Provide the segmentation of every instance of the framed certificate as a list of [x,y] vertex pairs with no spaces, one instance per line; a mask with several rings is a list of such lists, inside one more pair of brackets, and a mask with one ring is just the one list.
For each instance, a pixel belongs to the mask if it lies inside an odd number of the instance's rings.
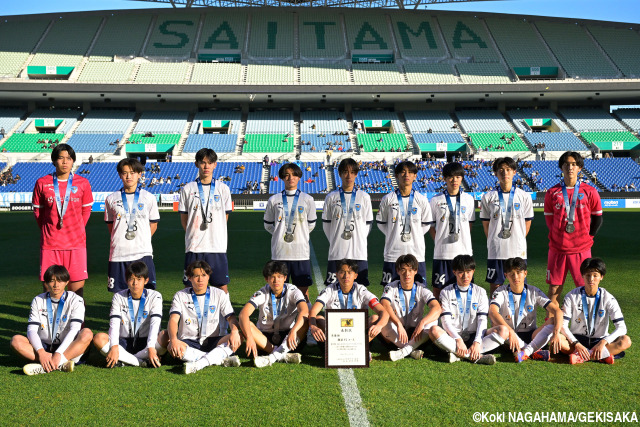
[[325,309],[326,320],[325,368],[356,368],[369,367],[369,342],[367,333],[368,329],[368,310],[364,309]]

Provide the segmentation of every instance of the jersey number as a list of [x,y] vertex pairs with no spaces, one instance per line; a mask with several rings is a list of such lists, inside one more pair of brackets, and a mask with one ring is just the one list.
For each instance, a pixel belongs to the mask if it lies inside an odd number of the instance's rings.
[[487,279],[492,280],[494,277],[496,273],[496,269],[492,268],[488,268],[487,271]]
[[434,273],[434,284],[439,284],[442,286],[444,286],[445,282],[445,274],[442,274]]
[[109,289],[113,289],[115,285],[115,278],[109,277],[108,280],[108,287]]
[[388,272],[383,272],[383,277],[382,279],[383,283],[387,283],[387,284],[392,282],[392,273]]
[[455,232],[455,224],[450,222],[449,225],[449,234],[454,234]]
[[327,275],[326,279],[325,284],[330,284],[336,281],[336,273],[334,273],[328,272]]

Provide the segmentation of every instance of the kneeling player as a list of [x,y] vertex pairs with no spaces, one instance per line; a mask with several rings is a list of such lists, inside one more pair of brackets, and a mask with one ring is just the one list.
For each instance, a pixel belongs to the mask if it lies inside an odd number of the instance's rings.
[[[423,351],[417,348],[428,340],[431,329],[436,324],[442,310],[439,303],[424,283],[416,283],[415,279],[419,266],[417,258],[410,254],[399,256],[395,264],[396,273],[400,279],[387,285],[381,298],[381,303],[389,314],[389,321],[381,331],[381,335],[385,341],[396,345],[399,349],[389,353],[390,360],[396,361],[409,356],[415,359],[422,359]],[[425,305],[429,307],[429,313],[423,317]]]
[[452,261],[452,269],[457,283],[445,287],[440,294],[440,299],[442,307],[442,328],[434,325],[429,332],[430,339],[440,348],[449,354],[450,364],[464,358],[475,363],[491,365],[495,364],[495,356],[481,353],[488,351],[484,343],[490,340],[486,335],[488,300],[485,290],[472,282],[476,266],[475,260],[469,255],[458,255]]
[[167,350],[157,342],[162,314],[162,297],[160,293],[154,290],[145,288],[149,281],[149,269],[143,261],[135,261],[126,268],[125,277],[128,289],[117,292],[113,297],[110,315],[110,326],[108,334],[102,333],[96,334],[93,341],[95,346],[106,358],[108,368],[118,365],[147,366],[160,367],[160,361],[159,356],[163,355]]
[[338,309],[365,309],[370,308],[377,313],[369,317],[368,339],[370,341],[376,337],[387,323],[390,316],[379,302],[377,297],[364,286],[355,282],[358,272],[358,261],[345,259],[336,262],[337,273],[336,271],[337,280],[323,290],[312,307],[309,316],[309,327],[312,335],[317,342],[325,342],[325,318],[319,315],[323,308]]
[[[241,344],[239,326],[227,293],[220,289],[212,286],[208,286],[212,268],[204,261],[194,261],[187,267],[186,274],[192,286],[181,290],[174,295],[167,329],[160,334],[159,339],[161,346],[166,347],[171,356],[184,361],[184,373],[188,375],[211,365],[240,366],[240,359],[233,354]],[[226,329],[227,321],[232,329],[230,334],[222,335]]]
[[[599,258],[587,258],[581,263],[580,270],[585,283],[584,287],[576,288],[565,296],[563,309],[564,317],[564,325],[563,332],[566,337],[563,341],[561,351],[568,354],[571,364],[583,363],[590,360],[610,364],[614,364],[614,358],[624,357],[624,351],[631,346],[631,340],[626,334],[627,330],[621,310],[617,300],[605,289],[598,286],[606,273],[605,263]],[[615,328],[612,333],[608,334],[609,319],[612,319]]]
[[[291,353],[306,336],[308,325],[306,320],[309,311],[304,294],[295,285],[284,283],[288,273],[287,264],[281,261],[268,261],[263,270],[263,275],[268,283],[255,293],[241,311],[239,323],[246,340],[246,355],[254,358],[255,366],[259,368],[269,366],[276,362],[301,363],[301,355],[297,353]],[[257,326],[252,323],[249,318],[256,308],[259,312]],[[258,349],[268,353],[268,356],[258,356]]]
[[93,337],[91,330],[87,328],[81,328],[84,318],[85,310],[83,298],[71,291],[64,291],[70,280],[70,275],[67,269],[61,265],[52,265],[45,270],[43,277],[47,292],[35,297],[32,301],[27,330],[27,337],[20,335],[15,335],[11,341],[11,347],[20,355],[30,361],[39,362],[26,364],[23,369],[25,374],[32,375],[47,373],[57,370],[72,372],[75,364],[85,352],[90,344]]
[[[527,275],[527,263],[521,258],[517,257],[506,260],[504,264],[504,273],[510,284],[498,288],[493,294],[489,314],[494,327],[487,331],[493,339],[495,347],[508,341],[509,348],[514,354],[515,360],[519,363],[530,358],[536,360],[549,361],[551,353],[547,350],[540,350],[548,341],[554,354],[560,350],[560,332],[562,325],[562,312],[556,303],[552,301],[537,287],[525,284],[525,279]],[[536,306],[546,309],[549,319],[546,324],[536,329]]]

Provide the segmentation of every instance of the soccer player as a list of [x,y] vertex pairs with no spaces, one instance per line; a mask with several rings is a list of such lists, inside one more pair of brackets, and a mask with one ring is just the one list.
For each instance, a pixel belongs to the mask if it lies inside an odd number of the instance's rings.
[[457,255],[452,262],[452,267],[456,283],[448,286],[443,289],[440,296],[442,311],[441,319],[442,327],[435,325],[429,330],[429,335],[435,345],[448,353],[450,363],[465,359],[475,363],[491,365],[495,364],[495,357],[490,354],[481,354],[488,351],[483,344],[489,339],[486,335],[488,302],[488,298],[485,290],[472,282],[476,266],[475,261],[471,255]]
[[[395,267],[399,280],[394,281],[387,285],[381,298],[381,304],[389,314],[389,321],[382,329],[381,336],[387,342],[395,345],[399,350],[390,351],[389,356],[393,362],[409,356],[417,360],[422,358],[424,352],[418,348],[429,339],[429,333],[432,327],[436,325],[441,312],[441,306],[424,283],[417,281],[419,264],[417,258],[411,254],[402,255],[396,260]],[[423,316],[426,305],[429,309],[428,315]]]
[[399,256],[406,254],[412,254],[417,258],[418,264],[416,280],[422,283],[426,283],[425,245],[424,235],[433,223],[431,208],[427,197],[413,190],[413,184],[417,176],[417,168],[415,164],[409,161],[399,162],[395,169],[395,173],[399,189],[386,195],[382,198],[376,220],[378,227],[385,236],[383,273],[380,285],[384,286],[399,278],[395,264]]
[[167,351],[158,342],[162,312],[162,295],[157,291],[150,289],[145,289],[149,281],[149,269],[143,261],[134,261],[126,267],[125,278],[129,290],[123,290],[114,294],[112,301],[108,334],[102,333],[96,334],[93,340],[94,345],[106,358],[108,368],[120,365],[145,366],[160,367],[160,357]]
[[[192,285],[179,291],[174,296],[170,312],[170,316],[166,330],[161,333],[158,340],[162,347],[166,347],[170,355],[185,362],[184,367],[184,374],[191,374],[211,365],[240,366],[240,359],[233,354],[241,344],[241,339],[239,326],[229,299],[229,295],[217,287],[209,286],[212,269],[205,261],[199,260],[193,262],[187,266],[186,274]],[[225,334],[227,322],[231,329],[230,334]]]
[[76,154],[72,147],[67,144],[60,144],[52,150],[51,159],[56,170],[53,174],[43,176],[37,180],[34,188],[32,201],[36,220],[41,230],[40,273],[40,280],[44,281],[44,273],[50,265],[65,265],[70,275],[68,289],[82,298],[84,282],[88,278],[87,267],[86,234],[85,228],[90,216],[93,202],[93,198],[89,181],[84,177],[71,173],[76,158]]
[[35,363],[30,363],[24,366],[23,370],[26,375],[33,375],[47,373],[57,370],[72,372],[75,366],[90,344],[94,334],[89,328],[80,328],[84,320],[85,308],[83,298],[71,291],[65,291],[65,287],[70,283],[70,274],[64,266],[55,264],[48,267],[44,272],[43,276],[46,292],[36,296],[32,301],[27,330],[27,336],[15,335],[11,341],[11,348],[24,358]]
[[433,274],[432,285],[435,297],[439,298],[441,289],[448,285],[456,283],[456,279],[452,269],[452,260],[458,255],[464,254],[472,255],[471,228],[475,219],[475,203],[472,196],[463,192],[461,187],[465,172],[463,166],[459,163],[449,163],[443,167],[442,173],[446,186],[445,190],[431,199],[430,204],[435,227],[430,227],[429,232],[434,241]]
[[228,272],[227,249],[228,236],[227,231],[228,216],[232,209],[230,190],[227,185],[213,178],[213,172],[217,165],[217,154],[212,149],[202,148],[195,155],[195,165],[198,170],[198,178],[194,181],[188,183],[181,189],[179,207],[182,226],[185,231],[185,275],[183,279],[183,284],[188,287],[190,282],[186,273],[186,267],[196,260],[205,260],[211,267],[214,273],[210,275],[210,284],[228,292],[227,286],[230,281]]
[[[584,287],[574,289],[565,296],[563,308],[564,319],[562,343],[561,351],[569,355],[570,364],[583,363],[590,360],[613,364],[615,358],[624,357],[624,351],[631,346],[631,339],[626,335],[627,329],[620,307],[615,297],[605,289],[599,286],[606,273],[606,264],[599,258],[587,258],[581,263],[580,270],[585,283]],[[614,325],[614,332],[608,333],[610,318]]]
[[306,301],[308,301],[308,288],[312,283],[309,239],[310,233],[315,228],[317,217],[315,203],[311,196],[300,191],[297,187],[302,175],[302,171],[299,166],[294,163],[287,163],[280,168],[278,175],[285,185],[285,189],[280,193],[271,196],[266,205],[264,216],[264,227],[272,235],[271,244],[271,259],[286,262],[288,274],[286,281],[295,285],[305,296]]
[[[515,360],[519,363],[530,358],[535,360],[550,361],[550,350],[539,350],[549,342],[549,346],[554,354],[560,350],[562,321],[562,312],[556,302],[550,300],[541,290],[534,286],[525,284],[525,279],[527,275],[527,263],[521,258],[517,257],[506,260],[504,264],[504,273],[510,284],[501,286],[493,293],[489,312],[489,316],[494,326],[488,332],[494,342],[495,347],[506,342],[513,353]],[[536,306],[543,308],[547,311],[549,319],[544,325],[536,329]]]
[[527,260],[527,244],[526,237],[529,233],[534,215],[531,197],[522,190],[513,185],[513,181],[517,168],[515,161],[509,157],[503,157],[495,160],[493,164],[493,171],[499,182],[498,187],[482,195],[480,216],[487,241],[488,254],[486,282],[490,283],[491,294],[505,282],[503,264],[506,259],[517,257]]
[[[276,362],[300,363],[302,356],[298,353],[292,353],[306,336],[308,325],[307,319],[309,311],[306,300],[302,292],[293,284],[285,283],[288,273],[286,263],[279,261],[268,261],[263,269],[263,276],[268,283],[253,295],[240,312],[239,323],[246,340],[245,344],[247,356],[253,356],[255,366],[259,368],[269,366]],[[256,325],[250,321],[250,315],[258,309],[258,320]],[[268,356],[258,356],[258,350],[266,352]]]
[[352,259],[357,261],[357,283],[365,286],[369,286],[367,252],[367,237],[370,231],[373,218],[370,196],[365,192],[354,187],[359,168],[357,162],[351,158],[346,158],[340,162],[338,170],[342,185],[327,195],[324,202],[322,217],[324,232],[329,242],[329,248],[327,274],[325,285],[329,285],[336,280],[337,260]]
[[549,189],[545,195],[544,212],[546,223],[549,230],[549,246],[546,282],[549,286],[549,298],[556,303],[562,292],[564,281],[569,270],[576,286],[583,286],[584,282],[580,273],[580,266],[583,260],[590,257],[595,235],[602,224],[602,207],[600,198],[596,189],[585,183],[580,183],[578,176],[584,165],[583,159],[579,153],[570,151],[565,153],[560,157],[558,164],[563,174],[563,178],[560,183]]
[[311,309],[309,316],[309,328],[312,335],[317,342],[325,342],[325,322],[324,317],[318,314],[325,308],[338,309],[371,309],[376,313],[368,318],[369,327],[368,334],[369,341],[375,338],[387,323],[389,318],[389,314],[380,303],[377,297],[364,286],[355,281],[358,276],[358,262],[354,260],[344,259],[336,262],[336,274],[337,280],[323,290],[319,295]]
[[126,276],[126,268],[135,261],[141,261],[147,265],[148,277],[146,287],[156,289],[156,277],[153,259],[152,237],[156,230],[160,218],[156,199],[154,195],[143,189],[138,189],[138,182],[144,169],[143,165],[135,158],[121,159],[117,166],[119,176],[123,183],[123,187],[105,198],[105,218],[110,234],[110,248],[108,270],[108,291],[117,292],[127,289],[128,283]]

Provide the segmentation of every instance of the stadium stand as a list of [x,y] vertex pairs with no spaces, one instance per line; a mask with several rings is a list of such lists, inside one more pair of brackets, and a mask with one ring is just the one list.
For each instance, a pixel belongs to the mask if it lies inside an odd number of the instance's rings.
[[80,124],[76,129],[74,133],[76,134],[85,133],[106,133],[121,134],[125,133],[134,118],[135,113],[125,110],[93,110],[88,112]]
[[11,153],[29,153],[50,152],[56,144],[55,143],[56,139],[59,143],[64,138],[65,134],[41,133],[31,133],[27,134],[19,133],[14,133],[1,146],[2,151],[5,151]]
[[447,151],[457,151],[454,149],[457,145],[460,148],[466,146],[466,142],[460,133],[421,133],[419,134],[413,134],[414,142],[417,144],[421,151],[443,151],[438,149],[438,144],[457,144],[455,145],[447,145]]
[[[489,191],[496,187],[498,181],[493,172],[492,168],[493,162],[485,160],[477,160],[475,161],[463,161],[462,163],[465,170],[465,176],[464,178],[470,191],[475,192]],[[514,184],[525,191],[532,191],[526,182],[517,171],[514,180]]]
[[418,169],[417,177],[413,187],[414,190],[422,193],[443,191],[445,185],[442,179],[442,170],[443,162],[429,161],[417,163]]
[[617,121],[614,117],[604,110],[595,108],[564,108],[559,110],[559,111],[568,123],[579,132],[602,131],[625,131],[626,129],[622,124]]
[[129,81],[135,68],[135,64],[128,62],[90,62],[85,65],[77,81],[81,83],[125,83]]
[[247,15],[241,10],[237,9],[231,10],[217,9],[215,12],[207,13],[204,22],[198,45],[199,51],[203,52],[216,51],[239,51],[244,50],[245,40]]
[[404,114],[409,131],[415,135],[417,133],[427,133],[430,131],[440,133],[460,133],[455,127],[455,122],[453,121],[449,112],[442,110],[432,110],[430,111],[405,111]]
[[255,183],[259,183],[261,178],[262,170],[262,163],[258,162],[219,162],[218,165],[214,171],[214,177],[222,180],[224,176],[228,180],[224,183],[229,186],[232,194],[255,194],[259,193],[259,190],[255,190],[247,191],[247,186],[248,182]]
[[326,59],[337,59],[345,57],[346,53],[345,48],[345,43],[340,16],[341,15],[314,10],[302,9],[299,14],[299,24],[298,28],[300,47],[300,58],[313,60]]
[[507,71],[501,63],[460,63],[455,66],[460,74],[460,78],[463,83],[484,84],[509,83],[511,80]]
[[176,144],[179,142],[181,135],[179,134],[170,134],[160,133],[154,134],[150,137],[140,133],[130,135],[127,143],[136,144]]
[[[402,58],[419,59],[424,59],[428,58],[443,59],[448,57],[438,27],[437,22],[432,14],[422,13],[395,13],[391,14],[391,19],[394,31]],[[449,74],[453,73],[449,66]]]
[[237,84],[243,81],[243,76],[242,65],[238,63],[196,63],[194,66],[191,78],[191,83],[204,84]]
[[385,133],[385,134],[369,133],[365,134],[360,132],[357,136],[358,143],[365,152],[392,152],[390,151],[399,152],[411,151],[406,135],[401,133]]
[[[373,128],[384,127],[388,127],[391,133],[403,133],[403,128],[399,119],[395,112],[372,110],[355,110],[351,113],[354,120],[355,121],[363,122],[366,128],[375,127]],[[374,123],[369,123],[367,122],[380,121],[380,126],[374,125]],[[370,132],[369,128],[366,132]]]
[[235,152],[238,137],[237,134],[224,134],[209,133],[205,134],[190,134],[186,141],[183,152],[188,153],[194,153],[203,148],[211,148],[217,153],[224,153]]
[[593,36],[627,78],[640,78],[640,58],[636,55],[629,53],[640,51],[640,36],[637,31],[629,28],[622,28],[606,27],[594,25],[590,25],[586,27]]
[[300,132],[305,134],[312,133],[316,133],[333,134],[337,132],[348,132],[348,125],[345,113],[341,111],[302,111],[300,114]]
[[294,24],[293,22],[294,18],[293,13],[285,13],[274,10],[270,11],[262,9],[259,13],[253,13],[251,19],[251,24],[249,44],[249,54],[251,57],[264,59],[293,59]]
[[530,151],[526,144],[517,134],[506,132],[504,133],[469,133],[468,135],[472,143],[478,150],[489,151],[504,151],[508,152],[515,151]]
[[38,120],[47,119],[62,120],[62,123],[58,124],[55,130],[58,133],[66,134],[72,129],[80,115],[80,111],[73,109],[67,109],[61,108],[59,109],[38,109],[33,112],[16,131],[20,133],[27,131],[32,125],[36,125]]
[[296,81],[295,68],[290,64],[249,64],[247,68],[246,84],[253,84],[265,85],[269,84],[291,84]]
[[159,14],[146,47],[144,54],[145,57],[160,57],[189,58],[193,48],[200,17],[199,13],[176,10],[171,13]]
[[65,16],[55,20],[53,26],[49,31],[29,65],[32,66],[66,66],[77,67],[81,62],[95,36],[102,19],[103,18],[95,16],[67,17]]
[[284,134],[275,134],[272,133],[268,134],[247,134],[245,137],[245,141],[243,145],[243,152],[252,153],[256,152],[261,153],[271,153],[292,152],[294,148],[294,138],[292,135]]
[[67,142],[76,152],[95,153],[113,153],[117,147],[119,142],[123,136],[122,134],[82,134],[74,133]]
[[[298,187],[302,191],[311,194],[326,192],[327,188],[326,174],[324,169],[320,167],[323,166],[321,162],[304,162],[300,164],[303,174]],[[270,175],[272,179],[269,184],[269,193],[273,194],[284,190],[284,184],[282,180],[275,180],[274,178],[278,177],[278,171],[282,165],[273,163],[270,167]]]
[[537,191],[545,191],[559,183],[562,178],[562,174],[558,166],[558,161],[525,161],[518,164],[522,167],[521,172],[535,184]]
[[148,132],[157,133],[170,133],[179,134],[183,131],[188,119],[188,113],[184,111],[145,111],[142,115],[134,129],[135,133],[143,134]]
[[294,131],[294,126],[293,113],[290,111],[273,111],[268,110],[264,111],[258,111],[250,112],[246,124],[246,134],[257,133],[270,133],[289,134],[293,135]]
[[347,32],[347,36],[349,48],[353,51],[387,51],[393,49],[391,36],[389,32],[389,27],[385,15],[363,10],[347,10],[344,15]]
[[588,149],[583,142],[570,132],[534,132],[530,133],[526,133],[525,137],[534,148],[540,144],[545,144],[539,147],[545,151],[584,151]]
[[459,83],[459,78],[454,73],[453,67],[449,64],[422,64],[406,63],[404,66],[406,77],[409,84],[454,84]]
[[189,64],[185,63],[166,63],[157,62],[153,63],[146,63],[140,64],[140,66],[135,77],[135,83],[165,83],[169,84],[182,83],[186,79],[189,69]]
[[9,132],[18,123],[25,112],[24,110],[16,109],[6,109],[2,108],[4,109],[0,109],[0,129],[5,129],[5,134]]
[[531,129],[525,122],[526,119],[552,119],[552,124],[550,127],[554,125],[562,132],[570,132],[570,128],[566,126],[558,116],[552,110],[544,108],[537,109],[523,108],[519,108],[517,109],[512,109],[507,111],[508,116],[512,119],[513,123],[519,131],[523,133],[532,131]]
[[300,84],[312,84],[316,85],[329,84],[351,84],[351,74],[349,70],[346,66],[338,64],[317,64],[315,63],[312,65],[305,64],[300,66]]
[[498,110],[459,110],[455,112],[464,131],[468,133],[475,132],[513,132],[514,130],[509,123]]
[[629,191],[636,192],[640,187],[640,165],[630,158],[604,158],[599,160],[585,159],[585,169],[592,173],[596,171],[596,182],[605,187],[607,191],[613,191],[618,192],[623,191],[627,192]]
[[142,56],[142,49],[145,38],[151,22],[152,15],[145,13],[132,14],[122,13],[108,16],[106,22],[101,31],[90,53],[89,61],[94,62],[110,62],[114,60],[114,57],[137,57]]
[[14,20],[6,20],[0,24],[0,77],[17,77],[20,71],[48,25],[50,21],[39,18],[35,19],[27,19],[21,18]]
[[640,141],[631,133],[627,131],[620,131],[618,132],[582,132],[581,135],[587,142],[596,146],[602,150],[631,150],[640,148]]
[[47,161],[48,162],[18,162],[12,166],[12,174],[14,178],[20,177],[15,184],[8,184],[5,186],[0,186],[0,192],[32,192],[36,181],[38,179],[46,174],[50,174],[54,172],[55,168],[51,162]]
[[622,108],[614,111],[614,114],[635,132],[640,132],[640,109],[636,108]]
[[470,58],[476,63],[500,63],[500,56],[491,43],[491,39],[485,28],[481,19],[468,17],[458,17],[454,15],[443,15],[438,17],[438,21],[442,29],[445,40],[454,58]]
[[348,135],[335,135],[326,133],[328,134],[301,134],[301,152],[320,152],[326,150],[346,151],[351,149],[351,143]]
[[[199,133],[204,132],[203,122],[208,121],[219,122],[220,127],[226,129],[227,133],[232,134],[238,134],[241,128],[241,111],[221,110],[208,110],[199,112],[195,116],[190,129],[190,134]],[[218,123],[208,123],[213,127],[218,125]],[[225,127],[226,122],[228,122],[228,126]]]
[[403,84],[404,82],[397,65],[395,64],[386,64],[374,63],[366,64],[354,63],[352,66],[353,77],[355,84]]
[[[355,187],[369,193],[386,193],[394,190],[391,178],[384,162],[362,162],[360,166],[360,171],[357,176],[355,182]],[[334,180],[337,186],[341,186],[341,180],[338,173],[337,165],[334,169]]]

